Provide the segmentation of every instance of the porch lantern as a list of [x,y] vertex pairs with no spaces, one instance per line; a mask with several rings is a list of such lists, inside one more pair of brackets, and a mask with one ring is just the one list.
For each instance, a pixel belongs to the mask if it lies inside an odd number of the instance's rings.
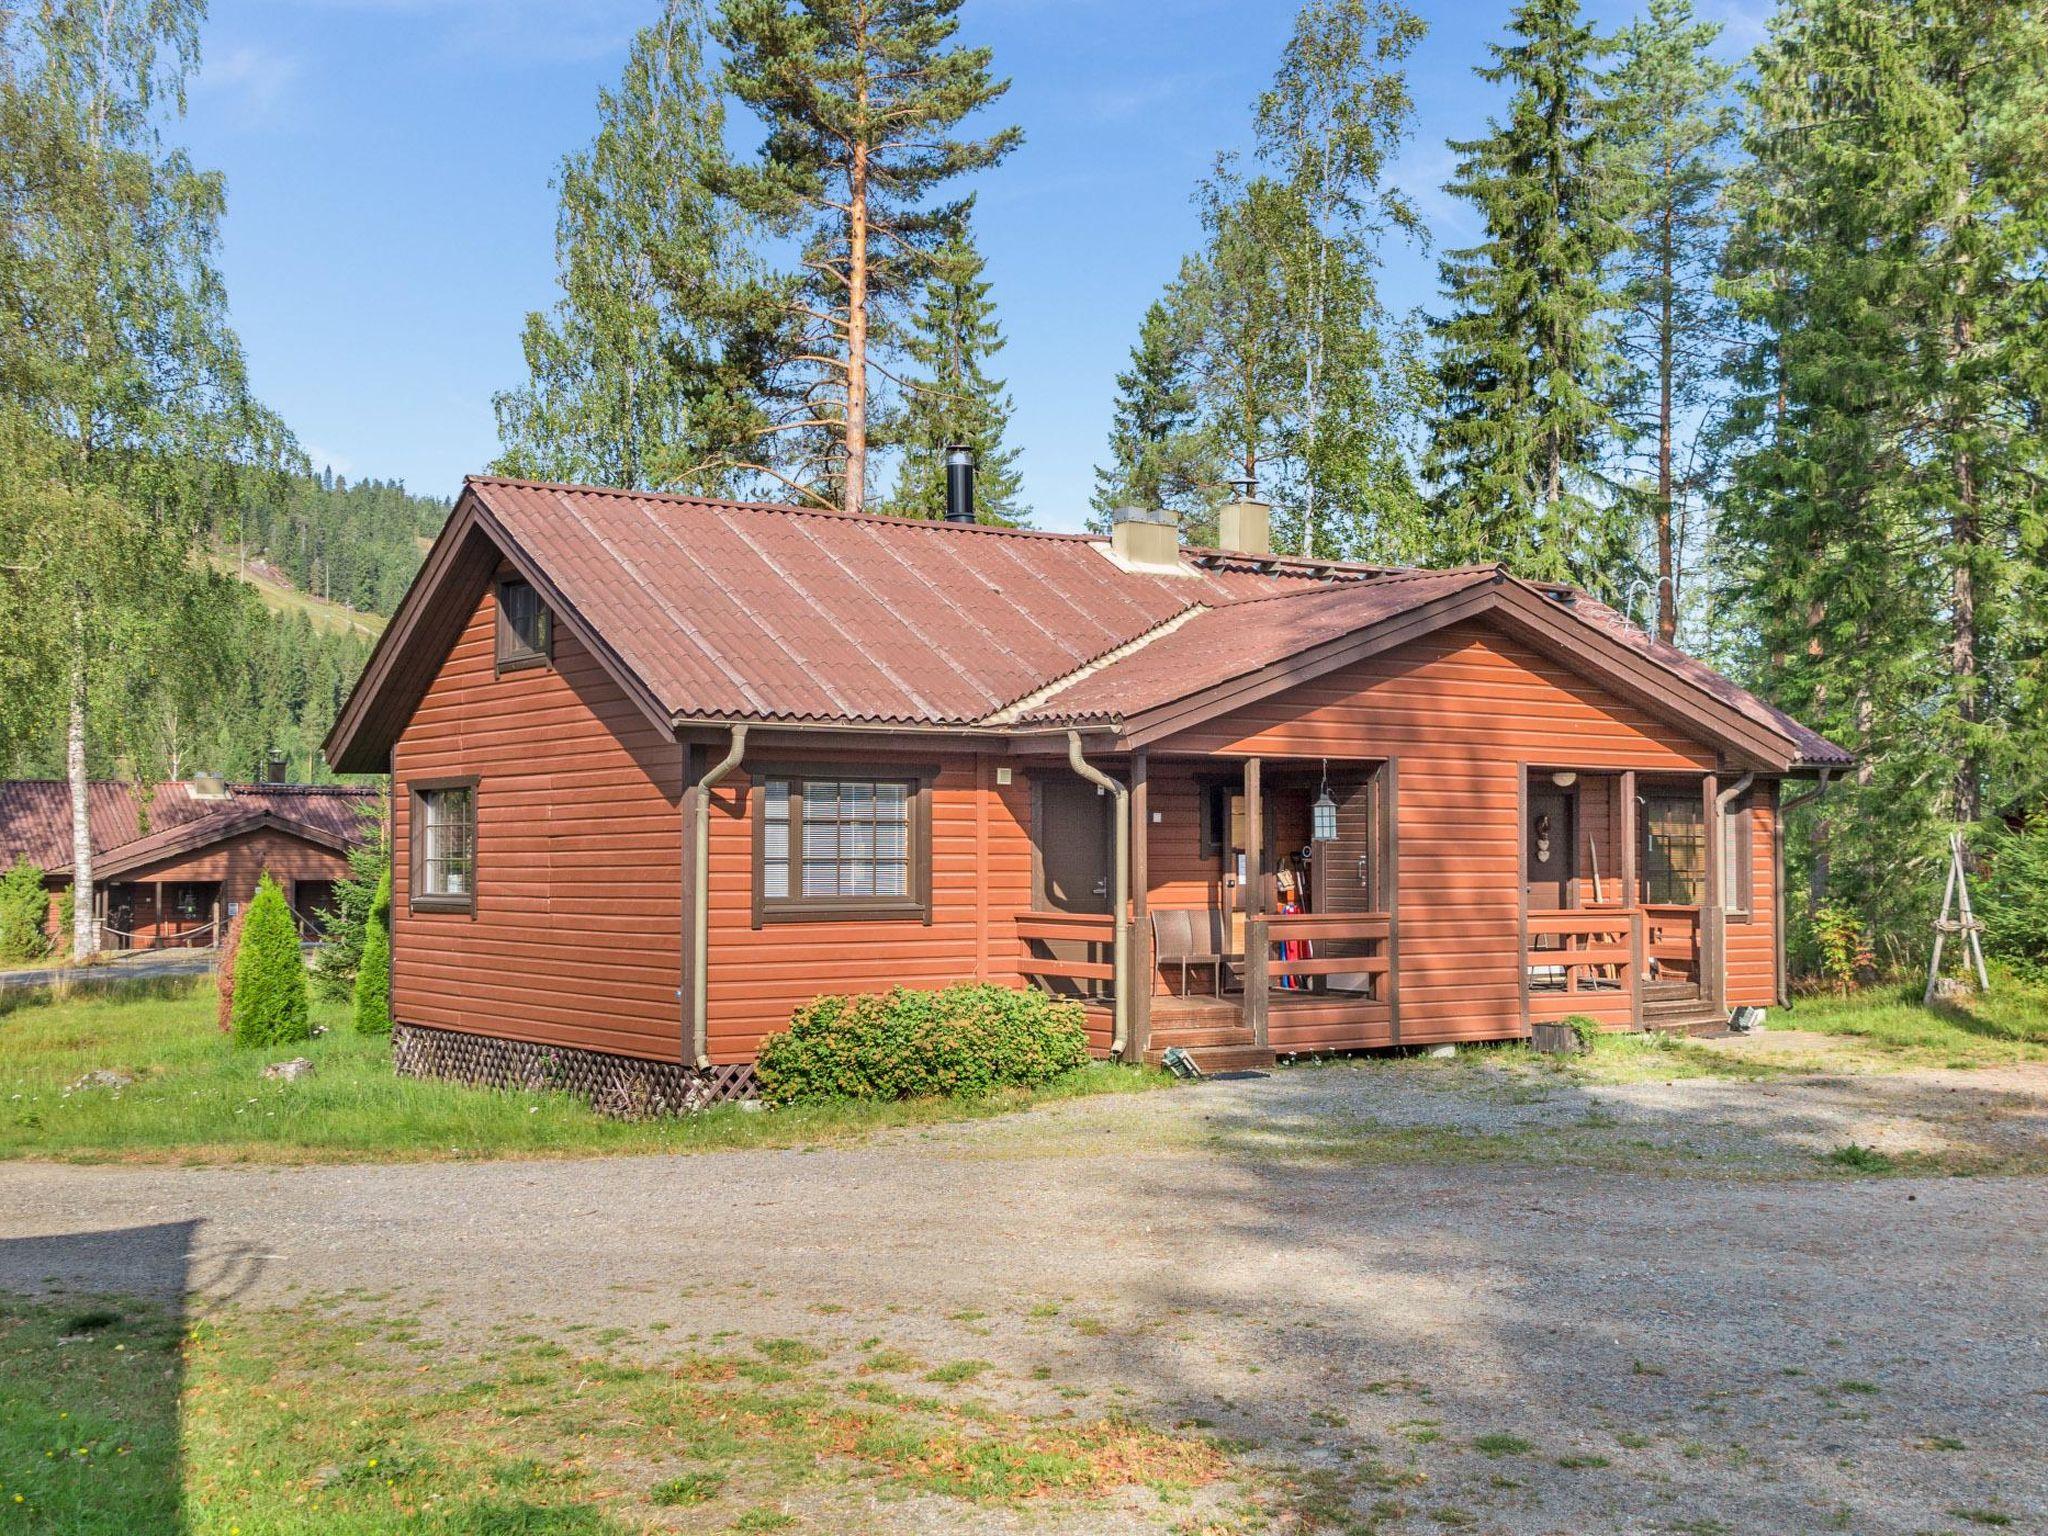
[[1318,798],[1312,805],[1312,840],[1319,842],[1332,842],[1338,837],[1337,815],[1338,807],[1331,793],[1327,780],[1327,765],[1325,760],[1323,780]]

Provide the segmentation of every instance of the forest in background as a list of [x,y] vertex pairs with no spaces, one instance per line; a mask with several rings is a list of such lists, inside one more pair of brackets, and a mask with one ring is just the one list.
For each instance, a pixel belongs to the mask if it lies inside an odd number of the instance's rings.
[[[1478,238],[1438,256],[1439,295],[1416,313],[1391,313],[1377,288],[1385,250],[1430,236],[1392,170],[1414,126],[1406,68],[1425,23],[1393,0],[1308,0],[1247,119],[1249,142],[1190,187],[1204,235],[1141,318],[1118,390],[1094,507],[1171,506],[1201,540],[1232,480],[1255,481],[1290,552],[1391,562],[1503,561],[1527,576],[1576,580],[1859,753],[1858,769],[1796,822],[1790,844],[1802,953],[1839,933],[1891,964],[1924,950],[1949,828],[1992,850],[2009,824],[2048,840],[2048,635],[2048,283],[2048,23],[2037,8],[1954,0],[1780,0],[1761,45],[1734,64],[1687,0],[1659,0],[1609,34],[1567,0],[1522,0],[1475,64],[1499,107],[1450,148]],[[962,0],[649,0],[654,13],[557,182],[558,303],[524,319],[525,376],[496,397],[501,472],[935,517],[949,441],[977,450],[985,521],[1030,519],[1010,435],[1000,310],[975,240],[974,198],[1022,141],[991,51],[956,41]],[[312,593],[388,608],[437,512],[391,486],[330,486],[251,391],[214,261],[224,186],[165,139],[198,61],[200,0],[45,1],[0,15],[0,273],[16,301],[0,321],[0,762],[150,773],[315,740],[365,642],[267,613],[217,563],[255,551]]]

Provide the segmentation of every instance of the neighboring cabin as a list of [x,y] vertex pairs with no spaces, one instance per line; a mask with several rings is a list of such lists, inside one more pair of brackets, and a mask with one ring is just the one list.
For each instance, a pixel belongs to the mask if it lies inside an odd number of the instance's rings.
[[1784,994],[1778,807],[1784,783],[1846,766],[1844,752],[1582,594],[1481,568],[1433,573],[1272,556],[1260,503],[1225,508],[1223,550],[1183,549],[1161,515],[1127,514],[1108,537],[1063,535],[473,478],[327,742],[337,771],[394,775],[394,1014],[402,1065],[505,1082],[547,1062],[593,1082],[627,1071],[676,1099],[737,1091],[761,1039],[815,994],[978,979],[1048,987],[1085,1001],[1096,1051],[1153,1059],[1175,1042],[1218,1064],[1299,1052],[1525,1037],[1534,1022],[1584,1012],[1613,1027],[1701,1025]]
[[[203,777],[146,787],[123,781],[94,781],[89,787],[89,821],[94,851],[95,904],[106,950],[211,946],[254,893],[258,877],[267,870],[277,879],[308,937],[314,936],[332,907],[335,883],[348,875],[348,850],[367,836],[381,797],[376,790],[269,782],[251,785]],[[0,781],[0,866],[25,858],[42,868],[51,895],[49,933],[58,947],[69,939],[59,928],[59,898],[72,882],[72,805],[69,785],[61,780]]]

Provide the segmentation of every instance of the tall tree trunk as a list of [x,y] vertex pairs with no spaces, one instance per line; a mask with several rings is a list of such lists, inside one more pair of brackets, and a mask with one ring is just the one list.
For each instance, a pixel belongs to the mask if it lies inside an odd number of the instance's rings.
[[[1952,424],[1957,437],[1953,470],[1956,481],[1956,506],[1950,523],[1953,549],[1951,673],[1957,696],[1957,707],[1967,738],[1958,757],[1954,790],[1958,822],[1975,823],[1982,815],[1982,763],[1976,728],[1982,719],[1979,693],[1976,565],[1982,532],[1974,458],[1966,445],[1966,421]],[[1959,365],[1971,341],[1968,320],[1959,316],[1954,327],[1955,356]]]
[[88,675],[86,655],[86,620],[82,607],[73,607],[73,649],[69,686],[66,767],[71,799],[73,852],[73,959],[83,961],[99,952],[99,931],[95,916],[95,895],[86,746],[88,715]]
[[868,391],[867,374],[869,270],[868,145],[861,143],[854,146],[849,186],[848,346],[846,388],[846,465],[842,501],[846,511],[857,513],[864,510],[868,441]]
[[1677,624],[1675,554],[1673,536],[1673,407],[1675,360],[1674,311],[1674,256],[1671,206],[1664,207],[1659,335],[1658,488],[1655,514],[1658,566],[1657,633],[1666,644],[1675,643]]

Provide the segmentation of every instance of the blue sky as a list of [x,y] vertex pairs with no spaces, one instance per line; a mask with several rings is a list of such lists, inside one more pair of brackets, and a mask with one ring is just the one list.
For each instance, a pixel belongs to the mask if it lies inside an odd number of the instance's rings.
[[[518,333],[525,313],[552,300],[553,173],[562,155],[590,138],[597,88],[617,78],[631,34],[653,16],[658,0],[214,0],[201,72],[179,138],[229,179],[222,265],[259,394],[290,423],[312,456],[351,476],[399,477],[419,492],[448,495],[496,452],[491,395],[521,379]],[[962,36],[995,47],[997,68],[1015,81],[1002,110],[1026,129],[1026,146],[980,183],[979,226],[1009,343],[1001,361],[1014,395],[1025,488],[1041,527],[1073,529],[1083,521],[1115,384],[1143,310],[1199,236],[1189,194],[1216,151],[1243,143],[1252,99],[1269,77],[1295,8],[1285,0],[966,0]],[[1470,236],[1462,208],[1439,192],[1453,165],[1443,140],[1478,133],[1493,99],[1470,70],[1502,28],[1508,4],[1421,3],[1431,30],[1410,71],[1419,120],[1394,177],[1421,205],[1441,246]],[[1402,247],[1388,252],[1385,294],[1398,308],[1433,300],[1434,258]],[[1739,54],[1758,39],[1766,0],[1695,0],[1701,14],[1727,23],[1724,52]],[[1588,9],[1607,26],[1627,19],[1629,4],[1600,0]]]

